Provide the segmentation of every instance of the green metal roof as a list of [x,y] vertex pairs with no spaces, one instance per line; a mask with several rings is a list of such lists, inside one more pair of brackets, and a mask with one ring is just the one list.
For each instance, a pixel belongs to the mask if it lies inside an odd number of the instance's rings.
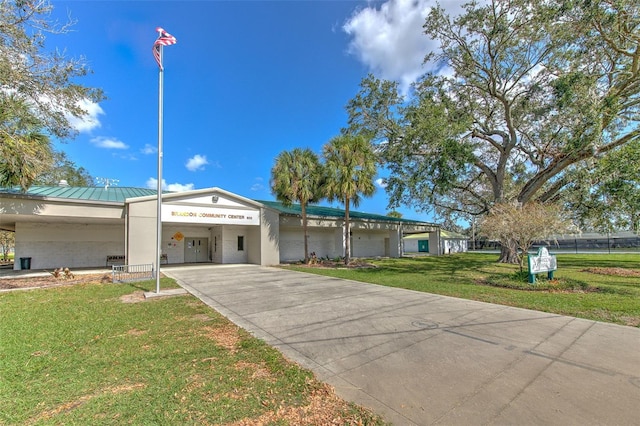
[[[42,186],[41,186],[33,186],[24,192],[17,188],[0,188],[0,193],[6,193],[15,195],[73,200],[111,202],[124,203],[126,199],[147,196],[155,196],[158,192],[153,189],[130,187],[122,187],[112,186],[107,188],[101,187]],[[382,221],[400,223],[418,223],[423,224],[428,222],[392,217],[355,211],[350,211],[350,217],[356,219]],[[313,205],[307,205],[307,214],[311,216],[338,218],[344,217],[344,210],[336,208]],[[295,204],[285,207],[281,202],[273,201],[254,200],[283,214],[297,216],[301,216],[301,208],[299,204]]]
[[56,198],[90,201],[115,202],[124,203],[127,198],[156,195],[158,191],[150,189],[129,187],[118,187],[112,186],[107,188],[101,187],[81,187],[59,186],[33,186],[24,192],[18,188],[2,189],[1,192],[18,195],[24,195],[37,197]]
[[[401,223],[427,223],[421,221],[411,220],[402,218],[398,218],[377,214],[373,214],[355,211],[350,211],[350,217],[357,219],[371,220],[392,222]],[[307,205],[306,211],[308,216],[331,217],[344,217],[345,211],[341,209],[314,205]],[[266,206],[274,209],[283,214],[298,216],[301,216],[301,206],[298,204],[293,204],[290,206],[285,206],[280,202],[272,201],[254,200]]]
[[[441,228],[440,234],[441,238],[446,239],[466,239],[469,238],[461,234],[451,231],[443,230]],[[406,239],[428,239],[430,234],[429,232],[425,233],[412,234],[404,237]]]
[[412,234],[402,237],[405,239],[416,239],[418,240],[429,239],[429,237],[430,233],[418,233],[416,234]]
[[451,231],[445,230],[441,230],[441,237],[447,239],[467,239],[470,238],[462,234]]

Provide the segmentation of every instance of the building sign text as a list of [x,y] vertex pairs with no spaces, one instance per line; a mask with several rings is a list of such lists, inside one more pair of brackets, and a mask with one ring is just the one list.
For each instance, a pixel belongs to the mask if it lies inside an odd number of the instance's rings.
[[162,204],[162,222],[168,222],[191,223],[214,224],[254,225],[259,225],[259,210],[247,210],[186,206]]

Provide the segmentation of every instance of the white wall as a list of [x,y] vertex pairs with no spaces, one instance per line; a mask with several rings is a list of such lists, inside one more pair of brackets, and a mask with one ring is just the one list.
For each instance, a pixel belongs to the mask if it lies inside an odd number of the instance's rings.
[[[248,263],[248,252],[250,244],[249,237],[250,231],[244,226],[224,226],[222,229],[222,263],[226,264],[241,263]],[[240,251],[238,249],[238,236],[244,236],[244,250]]]
[[418,239],[413,238],[411,239],[404,239],[404,252],[407,253],[417,253],[419,250],[418,243]]
[[442,254],[442,246],[441,233],[439,228],[434,231],[429,233],[429,254],[438,255]]
[[[333,258],[343,255],[341,244],[336,248],[336,229],[326,229],[310,228],[308,231],[308,250],[309,254],[315,252],[316,256],[320,258],[328,257]],[[296,261],[304,259],[304,238],[302,229],[280,228],[280,234],[279,238],[280,244],[280,261]],[[342,230],[338,229],[337,231],[339,236]]]
[[221,264],[223,262],[222,251],[223,247],[222,230],[222,226],[218,226],[212,228],[211,236],[212,258],[213,263]]
[[[164,225],[162,231],[162,236],[161,253],[167,255],[167,260],[169,264],[184,263],[184,245],[186,236],[196,236],[189,233],[185,234],[185,229],[182,227],[168,226]],[[174,236],[179,231],[184,237],[180,240]],[[157,240],[154,236],[152,245]]]
[[14,269],[20,269],[20,257],[31,257],[31,269],[53,269],[61,267],[77,268],[86,267],[106,267],[106,255],[125,255],[124,238],[124,227],[120,225],[45,223],[16,223],[16,261],[14,265]]
[[352,240],[351,257],[370,257],[385,256],[385,246],[384,239],[389,237],[388,232],[366,232],[353,230],[352,235]]
[[253,264],[266,265],[276,265],[280,263],[279,228],[279,214],[276,210],[261,208],[260,213],[260,226],[253,226],[247,227],[248,249],[248,262]]
[[[344,256],[343,239],[343,232],[341,228],[310,228],[308,232],[308,250],[310,254],[314,252],[318,258],[328,257],[332,259],[338,257]],[[368,231],[353,229],[352,236],[351,257],[369,257],[386,256],[385,239],[390,237],[389,231]],[[304,241],[302,229],[280,228],[280,261],[297,261],[304,259]]]
[[134,203],[129,204],[128,209],[128,220],[127,224],[128,230],[128,234],[127,263],[132,265],[147,264],[156,264],[156,254],[157,214],[157,205],[155,200],[149,200],[144,202]]
[[391,229],[388,234],[389,244],[388,253],[385,246],[385,254],[393,258],[402,256],[402,249],[401,229]]
[[279,243],[280,221],[280,214],[276,211],[268,209],[261,209],[262,218],[261,216],[260,236],[261,246],[260,260],[259,264],[264,265],[276,265],[280,263],[280,247]]

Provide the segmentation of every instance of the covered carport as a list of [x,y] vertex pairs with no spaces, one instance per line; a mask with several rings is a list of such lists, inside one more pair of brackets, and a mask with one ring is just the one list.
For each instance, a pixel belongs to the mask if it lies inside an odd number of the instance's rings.
[[[15,231],[15,259],[29,259],[29,269],[42,269],[64,267],[104,266],[108,255],[122,253],[125,243],[125,235],[123,229],[124,214],[123,203],[118,200],[121,188],[106,191],[102,188],[76,188],[60,186],[62,187],[32,187],[27,194],[17,190],[7,190],[0,192],[0,229]],[[16,261],[13,269],[20,269],[22,263]]]

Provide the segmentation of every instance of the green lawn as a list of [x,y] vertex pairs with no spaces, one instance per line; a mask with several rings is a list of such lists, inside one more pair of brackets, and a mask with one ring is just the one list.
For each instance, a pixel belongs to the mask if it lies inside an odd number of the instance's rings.
[[[383,424],[380,420],[364,410],[338,399],[327,386],[315,380],[311,373],[284,359],[281,354],[237,327],[190,295],[141,301],[140,291],[154,289],[155,281],[127,284],[89,284],[0,294],[0,424],[223,424],[248,419],[266,424],[304,424],[304,413],[329,422],[338,419],[341,424]],[[174,286],[172,280],[163,280],[163,288]],[[317,408],[307,408],[315,398]],[[318,397],[327,404],[317,404]]]
[[[537,284],[527,284],[526,277],[518,279],[518,266],[496,263],[497,254],[464,253],[453,255],[393,259],[371,260],[377,267],[360,269],[290,267],[302,271],[401,288],[531,309],[632,326],[640,327],[640,254],[557,254],[558,268],[551,283],[546,280],[546,274],[538,275]],[[620,268],[620,272],[635,273],[635,277],[606,274],[600,272],[612,272],[609,268]]]

